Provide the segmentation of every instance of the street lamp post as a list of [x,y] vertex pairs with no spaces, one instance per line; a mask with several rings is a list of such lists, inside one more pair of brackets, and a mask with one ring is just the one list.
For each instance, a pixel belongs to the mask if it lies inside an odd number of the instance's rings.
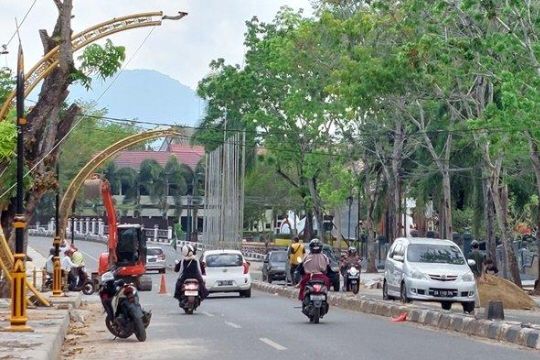
[[17,129],[17,170],[16,168],[17,179],[16,214],[13,221],[13,226],[16,238],[14,260],[12,272],[11,297],[11,311],[9,331],[18,332],[23,332],[34,331],[27,325],[26,306],[26,286],[25,279],[26,277],[24,243],[25,230],[27,225],[26,221],[24,205],[24,133],[27,121],[24,115],[24,64],[22,48],[19,42],[17,69],[16,95]]
[[[53,266],[53,276],[52,297],[59,297],[64,295],[62,291],[62,281],[60,259],[59,249],[61,241],[60,238],[59,206],[60,204],[60,186],[59,167],[59,163],[57,160],[56,169],[56,175],[58,186],[56,194],[55,211],[55,236],[53,242],[54,249]],[[73,227],[72,232],[73,234]]]
[[353,197],[352,196],[348,196],[350,197],[347,197],[348,207],[348,240],[350,243],[351,235],[351,214],[351,209],[353,201]]

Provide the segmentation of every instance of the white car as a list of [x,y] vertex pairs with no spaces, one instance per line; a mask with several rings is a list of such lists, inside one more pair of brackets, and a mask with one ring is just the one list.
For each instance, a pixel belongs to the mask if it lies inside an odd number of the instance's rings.
[[205,269],[205,275],[203,275],[207,289],[210,293],[223,292],[239,292],[240,296],[247,297],[251,297],[251,284],[252,280],[249,271],[249,262],[247,262],[241,252],[236,250],[211,250],[204,252],[201,260]]
[[427,238],[399,238],[394,241],[388,252],[385,264],[385,270],[383,286],[383,299],[390,299],[398,298],[405,303],[415,300],[440,302],[443,309],[449,310],[454,302],[461,303],[465,312],[470,313],[474,311],[477,288],[474,276],[470,268],[475,264],[473,260],[466,261],[459,247],[451,241],[447,240]]
[[166,257],[162,247],[152,246],[147,247],[146,268],[147,271],[156,270],[160,273],[166,273]]

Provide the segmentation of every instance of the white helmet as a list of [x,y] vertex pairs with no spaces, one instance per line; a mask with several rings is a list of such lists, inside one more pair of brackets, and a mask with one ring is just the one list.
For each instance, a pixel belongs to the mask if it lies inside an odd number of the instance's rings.
[[114,274],[113,273],[109,271],[110,272],[105,272],[101,277],[101,282],[104,283],[115,280]]
[[195,251],[192,245],[187,244],[182,247],[182,253],[183,257],[189,257],[194,255]]

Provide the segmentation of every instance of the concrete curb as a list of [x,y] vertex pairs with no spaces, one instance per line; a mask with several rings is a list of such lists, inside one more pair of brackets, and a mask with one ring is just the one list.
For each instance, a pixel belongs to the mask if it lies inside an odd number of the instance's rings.
[[[520,322],[496,321],[481,319],[468,315],[407,306],[389,301],[363,300],[330,293],[327,298],[331,305],[350,310],[388,317],[395,317],[406,311],[408,321],[444,330],[458,332],[463,334],[505,342],[540,350],[540,329],[524,327]],[[252,285],[254,289],[281,296],[296,299],[299,290],[278,285],[274,285],[259,281],[253,281]]]
[[60,359],[62,347],[69,328],[70,318],[69,311],[67,311],[61,322],[57,331],[51,336],[53,340],[43,346],[47,348],[44,355],[42,359],[52,360],[56,360]]

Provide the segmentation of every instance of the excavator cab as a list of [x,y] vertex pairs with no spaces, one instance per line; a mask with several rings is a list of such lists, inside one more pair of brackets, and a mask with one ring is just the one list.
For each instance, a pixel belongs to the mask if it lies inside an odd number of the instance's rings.
[[117,241],[118,241],[116,250],[117,266],[132,266],[138,263],[146,264],[146,255],[147,251],[146,246],[146,240],[143,234],[142,228],[140,225],[123,224],[118,225],[117,234]]

